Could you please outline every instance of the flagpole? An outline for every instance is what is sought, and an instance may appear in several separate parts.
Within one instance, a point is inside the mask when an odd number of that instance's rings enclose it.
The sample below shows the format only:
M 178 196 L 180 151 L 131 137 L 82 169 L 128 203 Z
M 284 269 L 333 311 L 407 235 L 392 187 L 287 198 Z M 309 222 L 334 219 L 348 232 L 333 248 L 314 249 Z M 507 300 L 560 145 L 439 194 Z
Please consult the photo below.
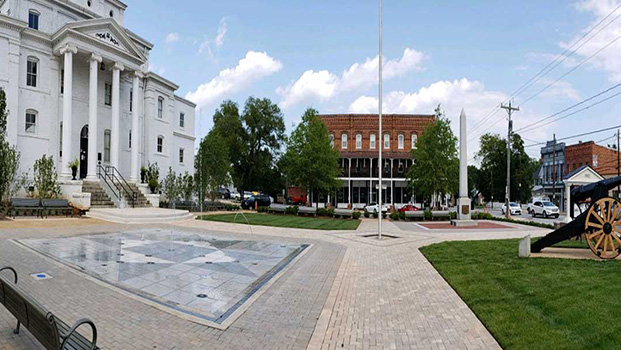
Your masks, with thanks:
M 382 0 L 379 0 L 379 78 L 378 99 L 379 139 L 380 140 L 379 147 L 379 162 L 378 160 L 379 173 L 378 202 L 379 212 L 378 217 L 378 239 L 382 238 L 382 199 L 382 177 L 383 167 L 382 150 L 384 141 L 382 131 Z

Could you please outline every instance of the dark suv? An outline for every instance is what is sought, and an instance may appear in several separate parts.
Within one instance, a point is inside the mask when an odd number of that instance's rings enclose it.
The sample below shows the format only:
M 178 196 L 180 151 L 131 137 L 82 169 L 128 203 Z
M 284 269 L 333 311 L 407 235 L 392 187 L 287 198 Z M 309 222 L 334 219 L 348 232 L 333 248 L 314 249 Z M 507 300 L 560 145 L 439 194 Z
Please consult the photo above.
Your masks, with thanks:
M 270 197 L 266 194 L 257 194 L 259 195 L 255 195 L 251 196 L 243 201 L 241 205 L 243 209 L 254 209 L 255 207 L 255 202 L 256 200 L 258 206 L 269 206 L 271 203 Z

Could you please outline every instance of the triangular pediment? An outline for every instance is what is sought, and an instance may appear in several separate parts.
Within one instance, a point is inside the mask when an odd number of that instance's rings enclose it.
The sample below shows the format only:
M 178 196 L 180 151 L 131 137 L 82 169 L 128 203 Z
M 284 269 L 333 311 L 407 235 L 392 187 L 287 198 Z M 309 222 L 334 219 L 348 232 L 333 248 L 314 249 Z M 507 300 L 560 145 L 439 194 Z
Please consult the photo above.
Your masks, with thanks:
M 52 36 L 55 38 L 60 36 L 67 31 L 74 31 L 99 41 L 113 48 L 117 49 L 142 61 L 146 61 L 146 56 L 134 43 L 132 39 L 128 36 L 126 32 L 115 20 L 108 18 L 103 18 L 99 19 L 94 19 L 69 23 Z
M 589 166 L 584 166 L 583 168 L 573 174 L 569 174 L 565 181 L 575 183 L 591 183 L 603 180 L 602 176 Z

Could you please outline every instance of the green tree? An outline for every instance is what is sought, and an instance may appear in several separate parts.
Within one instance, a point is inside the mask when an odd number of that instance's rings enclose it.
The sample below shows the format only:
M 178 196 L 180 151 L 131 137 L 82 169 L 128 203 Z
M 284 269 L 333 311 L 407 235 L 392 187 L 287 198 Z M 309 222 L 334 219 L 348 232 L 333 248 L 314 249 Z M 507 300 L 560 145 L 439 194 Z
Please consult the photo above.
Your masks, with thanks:
M 180 193 L 179 188 L 179 180 L 177 179 L 177 175 L 173 169 L 170 166 L 167 174 L 162 181 L 161 186 L 160 186 L 163 190 L 166 197 L 169 203 L 169 207 L 175 207 L 175 201 L 177 201 Z
M 8 116 L 6 112 L 6 96 L 4 91 L 0 89 L 0 202 L 7 200 L 11 193 L 12 184 L 16 181 L 20 155 L 15 146 L 10 145 L 6 137 Z
M 476 155 L 481 164 L 476 186 L 487 202 L 493 199 L 497 201 L 504 201 L 505 195 L 506 183 L 507 141 L 496 134 L 488 133 L 480 137 L 480 148 Z M 519 134 L 513 134 L 512 139 L 511 168 L 511 181 L 510 185 L 511 191 L 511 200 L 526 203 L 532 198 L 533 175 L 538 165 L 537 160 L 530 158 L 526 153 L 524 149 L 524 143 Z
M 409 183 L 407 187 L 436 206 L 435 198 L 440 198 L 446 194 L 454 194 L 458 191 L 459 181 L 459 164 L 457 146 L 458 139 L 453 133 L 448 119 L 443 116 L 438 106 L 434 123 L 426 127 L 418 139 L 417 146 L 412 152 L 414 163 L 407 175 Z
M 215 200 L 218 194 L 219 188 L 230 184 L 231 161 L 229 155 L 228 142 L 213 128 L 204 139 L 201 140 L 198 153 L 195 162 L 195 179 L 199 194 L 203 199 L 199 198 L 201 204 L 204 199 L 206 193 L 209 193 L 211 200 Z
M 224 139 L 229 151 L 229 157 L 232 168 L 232 176 L 235 187 L 243 194 L 243 190 L 261 190 L 276 195 L 272 192 L 268 192 L 275 182 L 274 176 L 281 177 L 280 173 L 276 171 L 276 163 L 282 144 L 285 139 L 285 126 L 283 116 L 278 106 L 266 98 L 261 99 L 250 97 L 246 101 L 242 115 L 240 115 L 238 106 L 233 101 L 224 101 L 214 115 L 214 130 Z
M 293 132 L 287 143 L 287 150 L 281 160 L 281 165 L 288 181 L 299 186 L 305 191 L 311 191 L 320 194 L 327 194 L 337 189 L 339 182 L 337 178 L 340 174 L 338 162 L 339 154 L 331 145 L 328 129 L 324 122 L 318 117 L 316 109 L 308 108 L 304 114 L 301 122 Z
M 46 199 L 51 198 L 58 198 L 61 194 L 60 187 L 57 181 L 57 174 L 53 157 L 44 155 L 34 163 L 34 183 L 38 198 Z

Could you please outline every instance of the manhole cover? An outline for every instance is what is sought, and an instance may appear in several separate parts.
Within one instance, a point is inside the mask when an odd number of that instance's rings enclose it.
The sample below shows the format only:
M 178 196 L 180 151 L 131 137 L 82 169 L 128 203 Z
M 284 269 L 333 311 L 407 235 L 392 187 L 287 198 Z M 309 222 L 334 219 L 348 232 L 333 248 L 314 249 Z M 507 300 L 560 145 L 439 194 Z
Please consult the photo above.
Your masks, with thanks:
M 155 262 L 148 262 L 146 263 L 151 265 L 155 264 Z
M 53 277 L 48 274 L 44 272 L 41 272 L 37 273 L 30 274 L 31 278 L 32 277 L 36 280 L 43 280 L 50 279 Z
M 210 261 L 208 261 L 204 263 L 208 264 L 212 264 L 212 262 Z
M 205 294 L 198 294 L 197 297 L 200 298 L 207 298 L 207 295 Z

